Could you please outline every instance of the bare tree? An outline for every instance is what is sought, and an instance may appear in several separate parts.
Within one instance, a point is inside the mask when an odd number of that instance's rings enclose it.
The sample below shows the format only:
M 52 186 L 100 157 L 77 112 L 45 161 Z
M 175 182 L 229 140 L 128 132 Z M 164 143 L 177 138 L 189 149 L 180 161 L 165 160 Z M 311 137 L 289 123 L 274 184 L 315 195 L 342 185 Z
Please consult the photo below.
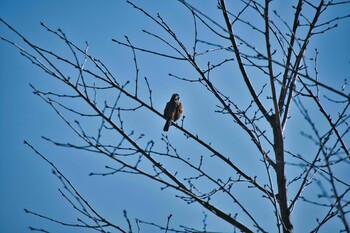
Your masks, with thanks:
M 131 50 L 136 78 L 118 78 L 101 60 L 88 53 L 89 44 L 82 48 L 70 40 L 62 30 L 54 30 L 42 23 L 42 27 L 67 45 L 73 57 L 63 57 L 59 53 L 35 44 L 2 19 L 1 22 L 24 41 L 22 46 L 1 36 L 2 40 L 15 46 L 21 54 L 53 78 L 67 87 L 65 93 L 41 91 L 32 86 L 34 93 L 45 101 L 62 119 L 82 141 L 80 145 L 43 138 L 57 145 L 96 153 L 108 157 L 116 167 L 107 166 L 105 172 L 90 175 L 115 175 L 123 173 L 143 176 L 162 185 L 163 189 L 174 189 L 178 197 L 189 204 L 198 203 L 206 211 L 230 224 L 241 232 L 294 232 L 292 216 L 299 215 L 307 208 L 313 211 L 322 208 L 325 214 L 322 218 L 315 218 L 311 232 L 318 232 L 331 221 L 338 221 L 339 232 L 350 232 L 349 223 L 350 202 L 349 197 L 350 186 L 347 174 L 342 173 L 339 167 L 349 167 L 350 156 L 346 141 L 349 137 L 349 114 L 350 96 L 344 80 L 334 80 L 340 87 L 334 87 L 324 82 L 334 77 L 321 78 L 318 71 L 318 51 L 310 48 L 314 38 L 329 33 L 338 26 L 338 22 L 349 18 L 350 14 L 323 19 L 323 15 L 337 7 L 349 7 L 350 1 L 294 1 L 295 5 L 282 2 L 294 16 L 286 19 L 274 7 L 274 2 L 247 0 L 225 2 L 220 0 L 214 6 L 221 17 L 214 17 L 184 0 L 177 0 L 192 18 L 191 27 L 193 33 L 182 40 L 179 32 L 173 29 L 161 14 L 153 15 L 131 1 L 127 2 L 161 31 L 143 30 L 145 37 L 159 42 L 160 48 L 149 48 L 127 37 L 112 40 L 116 44 Z M 229 138 L 221 144 L 230 144 L 237 147 L 242 143 L 250 143 L 251 153 L 241 154 L 236 150 L 220 152 L 220 145 L 206 141 L 200 134 L 208 134 L 206 127 L 202 127 L 200 132 L 195 132 L 183 117 L 177 124 L 173 123 L 169 130 L 182 132 L 182 139 L 159 132 L 142 133 L 137 122 L 140 118 L 163 118 L 163 109 L 154 108 L 156 101 L 165 105 L 166 101 L 159 99 L 149 78 L 141 78 L 139 55 L 159 58 L 170 61 L 175 65 L 182 64 L 190 65 L 192 71 L 169 74 L 168 80 L 175 80 L 199 89 L 200 95 L 212 98 L 216 104 L 203 106 L 203 114 L 215 111 L 217 117 L 211 122 L 228 121 L 242 136 L 233 140 Z M 28 210 L 27 213 L 67 226 L 91 229 L 101 232 L 142 232 L 143 223 L 166 232 L 200 232 L 193 228 L 171 227 L 171 214 L 164 226 L 139 220 L 135 223 L 123 212 L 128 225 L 127 229 L 103 217 L 103 213 L 96 211 L 57 167 L 29 143 L 24 142 L 37 154 L 51 165 L 55 174 L 67 189 L 61 193 L 82 218 L 71 224 Z M 247 204 L 250 200 L 258 200 L 270 207 L 266 212 L 258 211 Z M 300 134 L 291 133 L 287 126 L 299 114 L 305 122 L 294 122 Z M 290 146 L 296 137 L 304 137 L 306 145 Z M 197 153 L 184 150 L 180 147 L 182 143 L 202 151 Z M 223 132 L 211 130 L 209 140 L 220 136 Z M 266 215 L 274 216 L 273 224 L 262 221 Z M 252 169 L 242 165 L 242 157 L 249 163 Z M 42 229 L 30 228 L 35 231 L 46 231 Z M 332 104 L 332 111 L 327 109 Z

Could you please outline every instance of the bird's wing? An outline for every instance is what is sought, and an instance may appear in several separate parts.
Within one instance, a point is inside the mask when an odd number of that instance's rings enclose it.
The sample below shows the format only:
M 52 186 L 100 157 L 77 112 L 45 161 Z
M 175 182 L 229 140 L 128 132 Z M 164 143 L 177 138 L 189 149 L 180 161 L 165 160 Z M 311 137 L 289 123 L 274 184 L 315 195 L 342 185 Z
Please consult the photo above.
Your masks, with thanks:
M 175 103 L 174 103 L 170 101 L 171 102 L 168 102 L 164 111 L 164 115 L 166 119 L 170 119 L 173 120 L 175 116 L 176 112 L 174 111 L 176 110 L 175 107 Z
M 169 101 L 166 105 L 166 106 L 164 110 L 164 114 L 165 118 L 168 118 L 169 113 L 170 109 L 170 103 Z

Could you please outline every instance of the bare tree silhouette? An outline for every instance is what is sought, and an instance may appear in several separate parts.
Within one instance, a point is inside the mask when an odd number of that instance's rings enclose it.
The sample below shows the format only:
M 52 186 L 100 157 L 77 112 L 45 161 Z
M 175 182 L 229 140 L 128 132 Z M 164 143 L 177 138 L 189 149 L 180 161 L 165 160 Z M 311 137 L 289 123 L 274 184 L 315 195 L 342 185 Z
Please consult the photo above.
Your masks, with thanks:
M 65 42 L 73 57 L 63 57 L 58 52 L 36 45 L 2 19 L 1 23 L 5 25 L 23 41 L 23 46 L 1 36 L 2 40 L 11 44 L 19 50 L 21 54 L 53 78 L 67 87 L 66 93 L 40 91 L 32 85 L 34 93 L 45 101 L 62 119 L 82 141 L 83 145 L 57 142 L 48 138 L 44 139 L 57 145 L 96 153 L 107 157 L 115 163 L 115 167 L 106 166 L 107 172 L 89 175 L 116 175 L 120 173 L 137 174 L 162 184 L 163 189 L 174 189 L 177 193 L 177 197 L 188 203 L 198 203 L 203 209 L 230 224 L 241 232 L 293 232 L 292 216 L 306 208 L 314 209 L 323 208 L 326 214 L 320 219 L 315 219 L 314 228 L 310 232 L 318 232 L 332 220 L 339 221 L 339 232 L 350 232 L 348 218 L 350 210 L 348 174 L 341 173 L 338 167 L 349 166 L 350 153 L 345 141 L 349 136 L 349 114 L 350 96 L 344 81 L 335 79 L 340 88 L 333 87 L 319 77 L 318 66 L 318 51 L 308 49 L 314 37 L 329 33 L 338 26 L 338 22 L 347 19 L 350 15 L 337 15 L 332 18 L 324 20 L 322 15 L 336 7 L 349 7 L 350 1 L 295 1 L 295 7 L 288 3 L 283 3 L 294 12 L 294 18 L 286 20 L 278 11 L 274 10 L 272 1 L 241 0 L 227 3 L 223 0 L 217 1 L 217 9 L 222 18 L 215 18 L 184 0 L 178 0 L 178 4 L 187 10 L 193 21 L 188 25 L 194 32 L 184 41 L 161 14 L 153 15 L 132 2 L 127 1 L 156 27 L 162 30 L 160 34 L 143 29 L 144 35 L 157 41 L 167 49 L 149 48 L 128 38 L 111 40 L 116 44 L 130 49 L 135 67 L 135 79 L 128 77 L 124 83 L 101 60 L 88 53 L 89 43 L 83 48 L 72 42 L 62 30 L 54 30 L 42 23 L 42 27 L 59 40 Z M 185 84 L 201 87 L 203 94 L 215 99 L 215 105 L 206 107 L 217 113 L 217 121 L 229 118 L 244 137 L 234 139 L 237 146 L 243 140 L 255 148 L 254 153 L 244 154 L 220 152 L 218 145 L 207 142 L 187 124 L 184 117 L 169 130 L 183 132 L 183 138 L 177 141 L 159 131 L 160 140 L 139 131 L 137 122 L 130 116 L 137 116 L 140 120 L 146 114 L 159 119 L 164 118 L 162 109 L 156 109 L 153 104 L 159 99 L 154 93 L 154 84 L 147 78 L 140 78 L 138 54 L 154 56 L 173 61 L 175 65 L 181 62 L 191 65 L 191 72 L 188 76 L 170 73 L 169 77 Z M 171 214 L 164 226 L 140 220 L 135 223 L 123 212 L 128 225 L 128 230 L 107 219 L 93 208 L 61 171 L 32 145 L 26 141 L 29 147 L 52 166 L 54 173 L 66 188 L 60 193 L 86 221 L 79 218 L 77 223 L 68 223 L 25 209 L 28 213 L 58 224 L 104 232 L 142 232 L 142 225 L 148 225 L 165 232 L 200 232 L 196 229 L 171 227 Z M 299 113 L 305 121 L 300 124 L 301 137 L 312 147 L 307 149 L 301 144 L 297 148 L 286 145 L 295 139 L 296 135 L 288 132 L 290 119 Z M 238 192 L 242 192 L 249 199 L 258 199 L 272 207 L 264 215 L 274 216 L 274 224 L 264 222 L 258 212 L 247 205 L 247 201 Z M 203 150 L 206 154 L 188 154 L 179 147 L 186 140 L 191 146 Z M 236 160 L 241 156 L 262 169 L 264 174 L 240 165 Z M 222 83 L 230 79 L 244 83 L 244 89 L 227 84 L 224 89 Z M 96 122 L 97 118 L 100 122 L 92 131 L 90 122 Z M 221 131 L 209 132 L 215 137 L 220 137 Z M 217 200 L 225 200 L 226 206 L 219 205 Z M 301 208 L 295 207 L 299 203 L 307 203 Z M 48 231 L 30 227 L 34 231 Z M 307 193 L 308 188 L 313 190 L 314 194 Z M 203 232 L 207 232 L 204 219 Z M 326 106 L 331 105 L 333 110 L 329 111 Z M 222 144 L 233 143 L 229 139 Z M 226 67 L 235 67 L 235 72 Z M 217 169 L 211 168 L 214 163 Z M 224 76 L 225 80 L 218 78 Z

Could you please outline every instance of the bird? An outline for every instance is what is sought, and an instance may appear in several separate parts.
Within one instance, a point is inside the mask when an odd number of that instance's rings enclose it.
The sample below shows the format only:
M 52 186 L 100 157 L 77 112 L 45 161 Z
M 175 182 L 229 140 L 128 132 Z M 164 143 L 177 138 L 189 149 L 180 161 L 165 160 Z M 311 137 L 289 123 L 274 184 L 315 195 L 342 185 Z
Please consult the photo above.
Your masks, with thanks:
M 171 98 L 169 102 L 167 103 L 165 108 L 164 111 L 164 116 L 166 120 L 166 122 L 164 126 L 163 131 L 168 131 L 172 121 L 176 121 L 182 116 L 184 109 L 182 104 L 180 100 L 180 97 L 178 93 L 174 93 Z

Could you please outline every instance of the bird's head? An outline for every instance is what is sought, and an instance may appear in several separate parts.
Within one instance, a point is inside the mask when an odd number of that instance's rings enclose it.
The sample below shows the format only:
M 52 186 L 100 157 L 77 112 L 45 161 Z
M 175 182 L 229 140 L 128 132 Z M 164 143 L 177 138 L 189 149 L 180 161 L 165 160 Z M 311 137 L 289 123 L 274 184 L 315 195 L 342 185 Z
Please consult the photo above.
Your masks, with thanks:
M 180 99 L 180 97 L 178 93 L 174 93 L 172 96 L 171 100 L 175 101 L 179 101 Z

